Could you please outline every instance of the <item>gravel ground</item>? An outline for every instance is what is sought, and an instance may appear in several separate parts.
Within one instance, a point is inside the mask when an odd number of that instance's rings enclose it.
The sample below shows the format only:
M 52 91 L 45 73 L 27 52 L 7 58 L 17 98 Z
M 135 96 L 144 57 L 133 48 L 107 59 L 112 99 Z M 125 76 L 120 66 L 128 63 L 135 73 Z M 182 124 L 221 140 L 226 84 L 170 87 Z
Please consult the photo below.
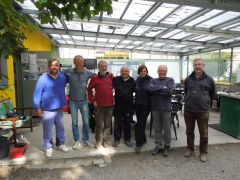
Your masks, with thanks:
M 57 169 L 28 169 L 21 167 L 0 167 L 0 179 L 15 179 L 13 180 L 22 179 L 52 179 L 91 179 L 95 180 L 99 179 L 109 180 L 107 179 L 121 180 L 125 179 L 130 180 L 146 179 L 181 180 L 201 180 L 240 180 L 240 144 L 227 144 L 225 145 L 209 146 L 209 161 L 204 163 L 199 161 L 197 155 L 186 159 L 183 155 L 185 149 L 175 149 L 171 150 L 169 157 L 165 158 L 160 154 L 156 156 L 152 156 L 149 152 L 145 152 L 138 155 L 132 154 L 127 154 L 117 155 L 112 158 L 112 162 L 105 167 L 101 168 L 93 165 L 85 167 L 77 166 L 71 168 Z

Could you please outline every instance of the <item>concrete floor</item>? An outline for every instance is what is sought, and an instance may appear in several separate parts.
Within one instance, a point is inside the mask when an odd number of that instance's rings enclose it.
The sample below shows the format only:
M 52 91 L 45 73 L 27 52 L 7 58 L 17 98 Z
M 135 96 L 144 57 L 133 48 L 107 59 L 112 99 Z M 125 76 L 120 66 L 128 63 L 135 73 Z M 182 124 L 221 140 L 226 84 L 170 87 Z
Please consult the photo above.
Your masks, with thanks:
M 93 148 L 85 147 L 81 147 L 76 150 L 71 150 L 66 153 L 54 149 L 52 158 L 46 159 L 42 150 L 42 130 L 41 123 L 37 123 L 32 132 L 28 129 L 21 129 L 17 131 L 18 136 L 23 135 L 29 142 L 27 151 L 24 157 L 18 159 L 12 160 L 8 158 L 0 160 L 0 165 L 19 164 L 45 164 L 52 161 L 65 160 L 60 162 L 62 163 L 69 159 L 75 160 L 79 158 L 84 159 L 89 159 L 98 157 L 105 156 L 123 153 L 134 153 L 134 147 L 130 148 L 125 146 L 122 141 L 119 146 L 115 148 L 111 147 L 107 148 L 102 148 L 98 150 L 94 150 Z M 212 145 L 219 144 L 236 143 L 240 143 L 240 140 L 232 137 L 226 134 L 216 130 L 209 128 L 209 144 Z M 180 123 L 180 128 L 177 127 L 177 134 L 178 138 L 176 141 L 174 133 L 172 127 L 172 142 L 171 147 L 174 148 L 185 147 L 186 145 L 185 125 L 182 112 L 178 112 L 179 119 Z M 65 114 L 64 117 L 65 122 L 66 140 L 65 144 L 70 147 L 72 147 L 74 143 L 72 135 L 71 126 L 71 118 L 69 114 Z M 147 144 L 144 145 L 142 151 L 149 151 L 154 148 L 154 130 L 150 138 L 149 131 L 149 119 L 148 121 L 146 130 L 147 140 Z M 220 119 L 220 114 L 213 110 L 210 115 L 210 119 L 209 124 L 215 124 L 219 123 Z M 196 137 L 195 140 L 195 144 L 198 145 L 199 143 L 199 137 L 198 128 L 196 128 L 195 133 Z M 90 143 L 94 144 L 95 142 L 94 134 L 90 133 Z M 134 142 L 134 130 L 132 127 L 132 142 Z M 81 129 L 81 123 L 80 126 L 80 131 Z

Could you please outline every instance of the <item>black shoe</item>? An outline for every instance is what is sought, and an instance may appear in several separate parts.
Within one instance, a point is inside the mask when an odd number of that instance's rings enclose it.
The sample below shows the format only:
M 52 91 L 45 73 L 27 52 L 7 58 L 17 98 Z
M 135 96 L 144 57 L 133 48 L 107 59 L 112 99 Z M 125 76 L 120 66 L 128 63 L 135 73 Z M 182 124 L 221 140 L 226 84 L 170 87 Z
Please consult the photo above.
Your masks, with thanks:
M 136 154 L 140 154 L 141 150 L 141 146 L 136 146 L 135 151 Z
M 115 140 L 112 145 L 113 147 L 117 147 L 119 144 L 120 143 L 119 140 Z
M 132 147 L 132 145 L 131 141 L 124 141 L 125 145 L 129 147 Z
M 170 148 L 164 148 L 163 152 L 163 156 L 166 157 L 168 157 L 169 149 Z
M 162 152 L 164 150 L 162 148 L 156 147 L 151 151 L 152 156 L 153 155 L 156 155 Z

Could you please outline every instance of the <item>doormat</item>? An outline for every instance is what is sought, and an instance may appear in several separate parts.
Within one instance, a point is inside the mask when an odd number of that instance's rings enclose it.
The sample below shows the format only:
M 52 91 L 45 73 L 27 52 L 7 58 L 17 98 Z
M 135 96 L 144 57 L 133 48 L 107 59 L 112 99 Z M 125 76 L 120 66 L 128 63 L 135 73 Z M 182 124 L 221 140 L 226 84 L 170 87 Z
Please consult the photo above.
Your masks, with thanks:
M 220 128 L 220 124 L 209 124 L 208 126 L 213 129 L 218 130 L 216 131 L 221 131 Z

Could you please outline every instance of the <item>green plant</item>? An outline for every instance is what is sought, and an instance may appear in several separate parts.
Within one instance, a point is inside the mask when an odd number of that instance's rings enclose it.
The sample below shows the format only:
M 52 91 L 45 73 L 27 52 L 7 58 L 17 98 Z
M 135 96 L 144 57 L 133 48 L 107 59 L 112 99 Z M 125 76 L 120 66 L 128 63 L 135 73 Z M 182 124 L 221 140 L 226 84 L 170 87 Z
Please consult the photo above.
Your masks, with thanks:
M 8 58 L 8 56 L 15 53 L 16 52 L 24 50 L 25 48 L 23 44 L 23 40 L 27 38 L 25 36 L 22 30 L 22 29 L 26 28 L 29 24 L 24 17 L 20 16 L 19 16 L 18 12 L 16 12 L 12 5 L 12 0 L 3 0 L 5 1 L 0 1 L 0 13 L 1 11 L 0 20 L 0 56 L 3 58 Z
M 64 18 L 69 21 L 73 19 L 74 13 L 82 19 L 86 18 L 89 20 L 93 16 L 97 15 L 101 12 L 106 12 L 111 15 L 112 11 L 112 0 L 50 0 L 31 0 L 39 10 L 38 17 L 42 23 L 54 23 L 57 18 Z M 0 0 L 0 57 L 4 58 L 8 58 L 9 55 L 13 55 L 17 52 L 20 52 L 26 49 L 24 48 L 23 42 L 26 38 L 26 37 L 22 30 L 26 28 L 30 29 L 34 27 L 34 25 L 29 23 L 24 16 L 22 16 L 14 9 L 13 4 L 13 0 Z M 15 0 L 22 3 L 25 1 L 23 0 Z
M 41 20 L 41 23 L 51 23 L 55 22 L 56 18 L 64 18 L 68 21 L 73 19 L 74 13 L 79 16 L 79 18 L 83 19 L 86 18 L 89 20 L 93 16 L 97 15 L 101 12 L 107 12 L 107 14 L 112 14 L 112 0 L 70 0 L 72 1 L 66 0 L 50 0 L 52 1 L 46 0 L 35 0 L 34 3 L 35 5 L 39 10 L 38 18 Z

